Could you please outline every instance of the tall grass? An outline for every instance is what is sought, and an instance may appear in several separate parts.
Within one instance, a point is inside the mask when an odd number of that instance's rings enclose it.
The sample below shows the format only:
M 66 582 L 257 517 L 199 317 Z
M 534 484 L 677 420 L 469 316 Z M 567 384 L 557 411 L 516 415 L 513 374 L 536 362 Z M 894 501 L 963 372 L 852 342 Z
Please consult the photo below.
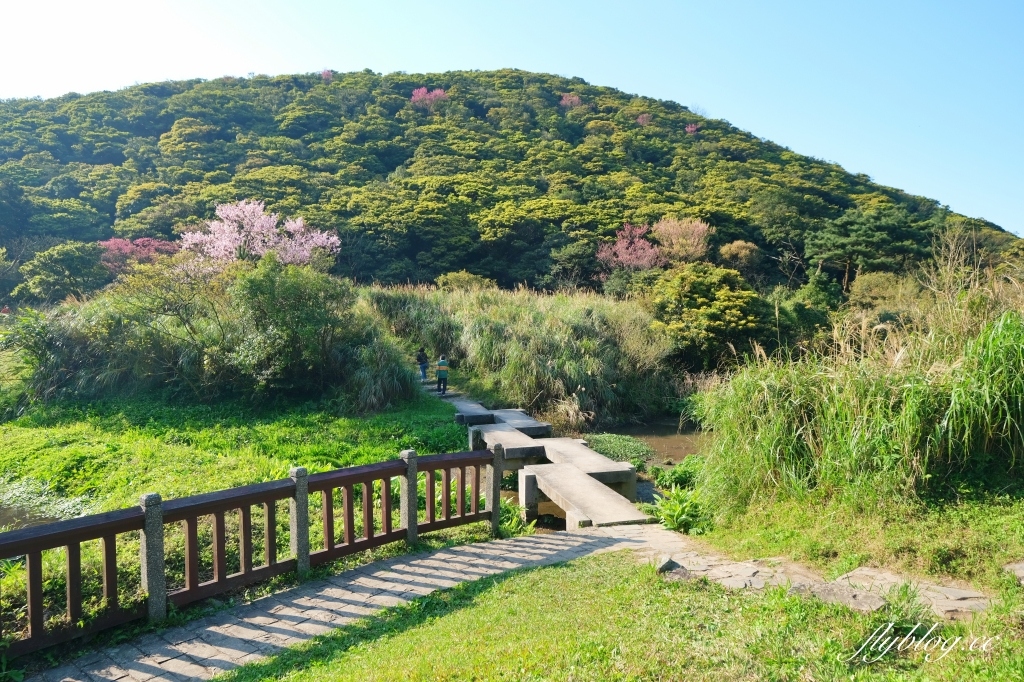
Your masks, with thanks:
M 965 478 L 1014 485 L 1022 479 L 1017 456 L 1024 444 L 1024 318 L 1020 313 L 1023 296 L 1013 277 L 980 270 L 972 261 L 965 234 L 951 233 L 937 246 L 938 261 L 920 275 L 924 293 L 901 311 L 899 324 L 879 324 L 875 311 L 846 311 L 836 319 L 831 344 L 803 357 L 760 357 L 694 401 L 697 417 L 714 433 L 701 483 L 704 494 L 726 512 L 769 497 L 800 497 L 808 494 L 847 495 L 863 500 L 908 500 Z
M 449 355 L 459 380 L 507 405 L 532 409 L 568 427 L 577 428 L 588 422 L 607 422 L 630 417 L 640 417 L 664 410 L 667 400 L 675 394 L 666 365 L 672 346 L 666 337 L 651 329 L 651 316 L 634 302 L 620 302 L 590 293 L 545 294 L 523 289 L 512 291 L 489 289 L 443 291 L 429 287 L 370 287 L 362 293 L 396 335 L 427 347 L 435 357 L 442 352 Z

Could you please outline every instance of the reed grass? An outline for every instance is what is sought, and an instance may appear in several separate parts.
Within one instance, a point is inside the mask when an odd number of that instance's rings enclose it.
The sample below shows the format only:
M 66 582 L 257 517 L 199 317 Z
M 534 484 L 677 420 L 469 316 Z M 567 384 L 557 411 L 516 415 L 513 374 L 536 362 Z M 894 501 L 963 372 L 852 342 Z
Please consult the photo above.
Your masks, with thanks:
M 524 289 L 513 291 L 486 289 L 444 291 L 425 286 L 371 287 L 362 294 L 398 338 L 426 347 L 433 357 L 447 353 L 458 381 L 495 402 L 535 411 L 571 430 L 588 423 L 605 423 L 647 416 L 663 411 L 675 393 L 667 363 L 672 347 L 668 338 L 651 329 L 651 315 L 634 302 L 622 302 L 584 292 L 547 294 Z
M 922 293 L 886 322 L 880 322 L 877 310 L 846 310 L 836 318 L 831 341 L 813 353 L 757 358 L 693 401 L 696 416 L 713 434 L 700 484 L 706 497 L 715 501 L 721 513 L 741 510 L 752 502 L 778 498 L 800 498 L 809 494 L 840 495 L 883 501 L 912 501 L 937 494 L 966 479 L 1016 487 L 1022 480 L 1017 455 L 1024 444 L 1024 297 L 1015 277 L 978 268 L 967 234 L 953 230 L 936 245 L 937 261 L 918 275 Z

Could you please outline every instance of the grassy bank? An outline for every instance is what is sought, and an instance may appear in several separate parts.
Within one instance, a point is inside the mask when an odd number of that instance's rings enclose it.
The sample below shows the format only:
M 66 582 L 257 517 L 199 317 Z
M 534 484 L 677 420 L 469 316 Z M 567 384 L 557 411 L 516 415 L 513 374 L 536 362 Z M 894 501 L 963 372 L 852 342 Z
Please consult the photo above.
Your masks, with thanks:
M 139 495 L 150 490 L 171 498 L 286 477 L 291 466 L 304 465 L 312 472 L 396 458 L 402 449 L 412 448 L 425 454 L 461 450 L 465 445 L 465 429 L 453 423 L 454 408 L 438 399 L 426 397 L 368 417 L 337 416 L 317 403 L 257 408 L 243 402 L 220 402 L 209 405 L 182 405 L 142 399 L 38 407 L 19 419 L 0 425 L 0 436 L 6 446 L 0 451 L 0 469 L 10 481 L 29 479 L 46 483 L 55 497 L 81 499 L 88 510 L 100 511 L 136 504 Z
M 972 632 L 1003 634 L 993 655 L 958 651 L 939 661 L 925 661 L 922 655 L 891 655 L 871 664 L 845 662 L 880 624 L 891 622 L 908 629 L 919 615 L 896 603 L 870 617 L 811 599 L 788 595 L 781 589 L 765 592 L 731 591 L 703 582 L 667 583 L 649 567 L 637 565 L 628 554 L 618 553 L 575 561 L 569 564 L 487 578 L 430 596 L 324 636 L 310 643 L 224 676 L 232 682 L 278 679 L 304 680 L 379 680 L 424 679 L 436 680 L 639 679 L 651 680 L 832 679 L 1011 679 L 1024 669 L 1024 648 L 1019 638 L 997 619 L 976 623 Z M 972 627 L 949 624 L 943 633 L 946 637 L 968 634 Z
M 984 271 L 975 266 L 964 234 L 949 234 L 938 248 L 939 260 L 914 278 L 889 277 L 870 290 L 854 287 L 849 306 L 835 318 L 831 337 L 800 355 L 758 358 L 694 401 L 700 423 L 712 432 L 698 484 L 699 493 L 716 519 L 717 530 L 708 537 L 719 546 L 748 555 L 787 554 L 836 574 L 864 564 L 897 568 L 911 574 L 944 576 L 995 589 L 1002 585 L 1001 565 L 1024 557 L 1024 478 L 1020 453 L 1024 451 L 1024 301 L 1019 274 Z
M 413 448 L 424 454 L 457 451 L 465 446 L 465 430 L 454 423 L 452 406 L 427 396 L 369 417 L 339 417 L 316 403 L 257 408 L 242 402 L 223 402 L 205 406 L 173 404 L 154 399 L 128 400 L 35 407 L 25 416 L 0 426 L 5 446 L 0 456 L 5 488 L 4 504 L 19 504 L 51 518 L 136 505 L 140 494 L 154 490 L 168 499 L 286 477 L 291 466 L 304 465 L 312 472 L 396 458 L 401 449 Z M 0 630 L 6 636 L 16 636 L 25 626 L 25 573 L 19 561 L 0 563 Z M 43 552 L 44 606 L 50 627 L 64 625 L 64 551 Z M 141 598 L 138 576 L 138 533 L 127 533 L 118 538 L 118 582 L 122 606 L 131 606 Z M 103 613 L 99 541 L 82 544 L 84 616 L 87 621 Z M 184 537 L 180 528 L 171 524 L 165 533 L 169 587 L 181 586 L 184 579 Z M 212 578 L 212 525 L 206 517 L 199 524 L 201 578 Z M 425 538 L 426 544 L 480 540 L 489 534 L 487 527 L 444 530 L 438 538 Z M 227 561 L 232 570 L 238 569 L 238 513 L 227 514 Z M 278 556 L 288 555 L 287 504 L 278 503 Z M 325 572 L 405 549 L 395 546 L 325 567 Z M 262 509 L 255 509 L 253 519 L 253 544 L 257 556 L 263 551 Z M 239 598 L 279 586 L 292 578 L 286 576 L 245 591 Z M 316 495 L 311 501 L 311 518 L 318 518 L 321 502 Z M 323 542 L 321 531 L 314 524 L 310 537 L 315 546 Z M 381 489 L 373 490 L 375 514 L 379 520 Z M 357 509 L 355 523 L 362 523 L 362 511 Z

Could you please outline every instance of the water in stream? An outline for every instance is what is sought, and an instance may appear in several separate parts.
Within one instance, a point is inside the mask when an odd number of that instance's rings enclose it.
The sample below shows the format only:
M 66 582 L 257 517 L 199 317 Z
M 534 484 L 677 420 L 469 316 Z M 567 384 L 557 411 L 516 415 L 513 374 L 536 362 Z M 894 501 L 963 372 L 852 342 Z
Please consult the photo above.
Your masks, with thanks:
M 611 432 L 631 436 L 648 444 L 657 454 L 652 464 L 659 465 L 676 464 L 680 462 L 687 456 L 699 452 L 706 437 L 704 433 L 693 430 L 686 430 L 679 432 L 677 421 L 664 421 L 641 425 L 633 425 L 615 429 Z
M 54 518 L 49 518 L 32 510 L 27 509 L 20 507 L 0 506 L 0 529 L 11 530 L 42 524 L 58 520 Z

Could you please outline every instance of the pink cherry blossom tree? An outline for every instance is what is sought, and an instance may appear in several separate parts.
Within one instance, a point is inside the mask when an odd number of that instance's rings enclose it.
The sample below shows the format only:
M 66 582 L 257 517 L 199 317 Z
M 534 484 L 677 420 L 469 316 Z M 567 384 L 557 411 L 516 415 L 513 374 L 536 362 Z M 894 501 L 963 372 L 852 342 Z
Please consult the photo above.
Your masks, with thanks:
M 636 118 L 636 122 L 641 126 L 647 126 L 652 122 L 653 118 L 652 114 L 646 113 L 642 113 Z
M 655 223 L 652 229 L 652 233 L 661 246 L 661 251 L 670 261 L 693 262 L 704 258 L 708 250 L 708 241 L 716 230 L 707 223 L 699 219 L 687 218 L 682 219 L 666 217 Z
M 217 220 L 208 221 L 204 229 L 183 233 L 181 241 L 182 249 L 194 252 L 214 261 L 223 262 L 245 259 L 257 259 L 273 251 L 280 261 L 287 264 L 305 265 L 310 263 L 318 251 L 334 255 L 340 250 L 340 241 L 336 235 L 312 229 L 306 226 L 302 218 L 288 219 L 281 226 L 278 214 L 265 212 L 264 202 L 259 201 L 242 201 L 237 203 L 219 205 L 216 210 Z
M 561 98 L 560 105 L 568 109 L 576 108 L 582 105 L 582 101 L 579 96 L 571 93 L 564 93 Z
M 325 69 L 320 74 L 323 81 L 328 84 L 332 83 L 333 76 L 333 72 L 329 69 Z
M 448 99 L 448 95 L 444 89 L 435 89 L 430 91 L 424 86 L 413 91 L 410 101 L 414 106 L 425 109 L 432 110 L 441 102 Z
M 645 270 L 662 265 L 664 261 L 657 247 L 645 238 L 650 228 L 644 224 L 636 226 L 626 223 L 621 230 L 617 231 L 615 243 L 603 244 L 597 250 L 597 259 L 609 270 L 620 268 L 634 270 Z
M 169 255 L 175 253 L 179 250 L 179 243 L 145 237 L 132 240 L 117 238 L 99 242 L 103 250 L 101 257 L 101 262 L 113 275 L 117 276 L 123 272 L 133 263 L 148 263 L 152 262 L 161 255 Z
M 686 125 L 684 129 L 687 134 L 692 135 L 696 134 L 700 127 L 700 124 L 695 123 L 691 123 Z

